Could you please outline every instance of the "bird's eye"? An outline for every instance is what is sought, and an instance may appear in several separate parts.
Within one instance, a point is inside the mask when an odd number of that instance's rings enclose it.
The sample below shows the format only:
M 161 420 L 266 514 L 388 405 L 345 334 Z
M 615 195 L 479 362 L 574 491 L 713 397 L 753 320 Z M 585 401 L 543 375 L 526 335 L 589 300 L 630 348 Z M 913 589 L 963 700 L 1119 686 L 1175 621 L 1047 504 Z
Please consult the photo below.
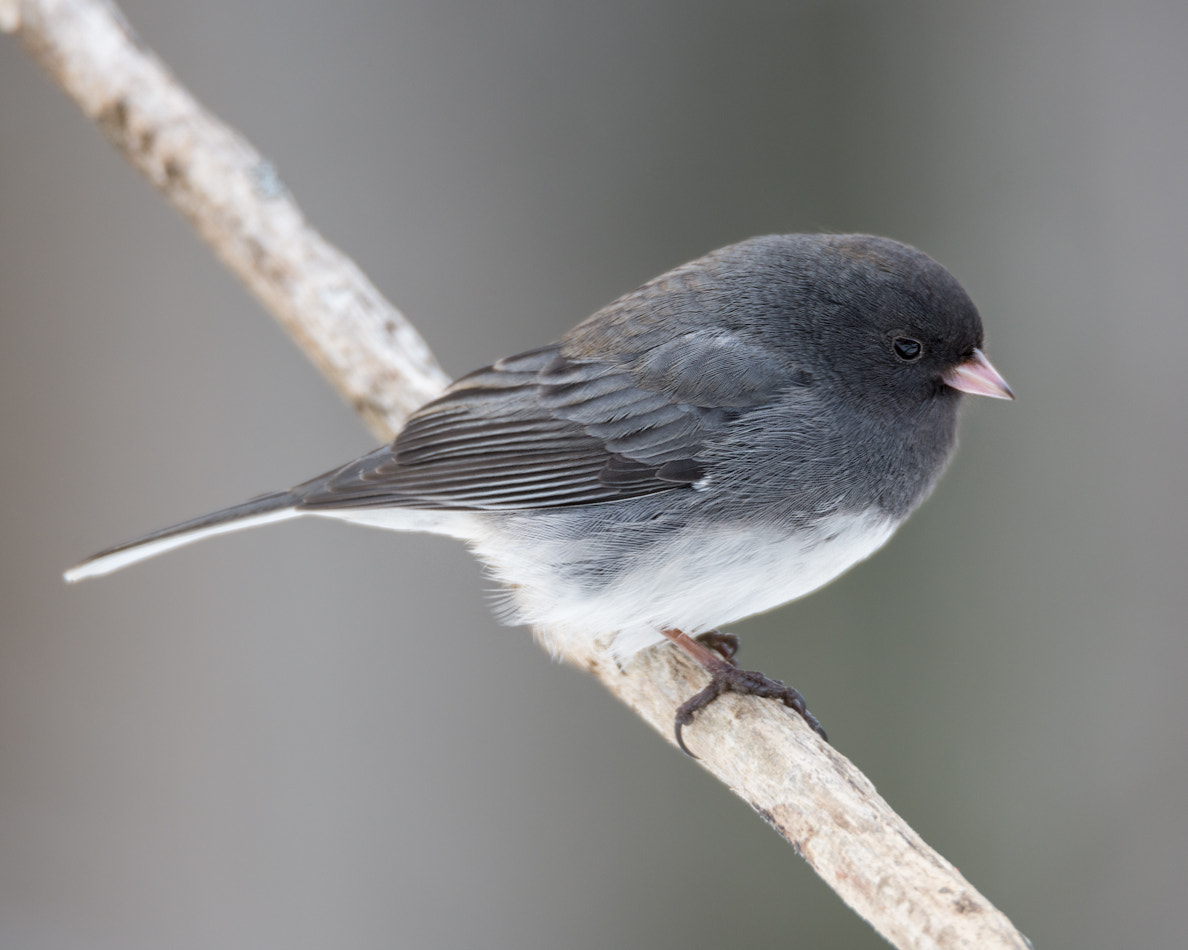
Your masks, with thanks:
M 892 342 L 893 348 L 895 353 L 898 358 L 906 362 L 913 362 L 918 360 L 923 354 L 923 346 L 918 340 L 904 336 L 897 336 Z

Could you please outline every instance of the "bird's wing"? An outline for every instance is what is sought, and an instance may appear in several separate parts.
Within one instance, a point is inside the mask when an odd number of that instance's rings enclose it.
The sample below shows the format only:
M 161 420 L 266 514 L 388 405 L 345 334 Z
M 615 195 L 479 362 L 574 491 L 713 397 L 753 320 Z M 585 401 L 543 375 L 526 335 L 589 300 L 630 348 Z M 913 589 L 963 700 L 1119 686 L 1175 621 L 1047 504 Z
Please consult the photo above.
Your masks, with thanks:
M 663 491 L 687 489 L 704 476 L 703 445 L 748 410 L 771 401 L 791 377 L 783 357 L 763 347 L 725 337 L 721 331 L 702 330 L 640 352 L 592 358 L 567 354 L 563 343 L 508 358 L 457 381 L 444 395 L 416 412 L 393 443 L 298 489 L 303 509 L 390 506 L 433 509 L 523 510 L 606 502 Z

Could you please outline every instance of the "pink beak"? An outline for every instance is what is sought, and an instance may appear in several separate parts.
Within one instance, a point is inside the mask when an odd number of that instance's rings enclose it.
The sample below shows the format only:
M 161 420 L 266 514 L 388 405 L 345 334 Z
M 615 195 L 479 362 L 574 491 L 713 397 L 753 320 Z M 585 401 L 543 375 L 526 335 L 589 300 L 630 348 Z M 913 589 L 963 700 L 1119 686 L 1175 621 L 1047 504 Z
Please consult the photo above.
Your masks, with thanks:
M 1015 399 L 1014 394 L 1006 382 L 981 351 L 975 347 L 972 357 L 952 368 L 943 374 L 942 379 L 948 386 L 967 393 L 1005 399 Z

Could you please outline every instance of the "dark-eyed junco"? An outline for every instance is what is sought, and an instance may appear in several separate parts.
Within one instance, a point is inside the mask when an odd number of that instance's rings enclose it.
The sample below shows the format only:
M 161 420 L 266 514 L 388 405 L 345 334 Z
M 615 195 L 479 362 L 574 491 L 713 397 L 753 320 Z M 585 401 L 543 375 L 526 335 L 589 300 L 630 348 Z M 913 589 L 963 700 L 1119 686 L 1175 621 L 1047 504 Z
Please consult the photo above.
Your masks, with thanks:
M 505 359 L 461 379 L 411 416 L 394 442 L 317 478 L 106 550 L 66 572 L 69 581 L 96 576 L 206 536 L 303 515 L 325 516 L 384 528 L 435 532 L 463 539 L 507 589 L 498 611 L 507 622 L 524 623 L 557 655 L 586 640 L 604 644 L 620 659 L 669 638 L 710 671 L 711 685 L 679 710 L 676 731 L 724 689 L 782 699 L 821 731 L 796 691 L 732 664 L 736 640 L 717 628 L 808 594 L 878 549 L 931 490 L 953 450 L 961 393 L 1012 398 L 1011 391 L 982 353 L 983 331 L 977 310 L 957 281 L 928 255 L 895 241 L 864 235 L 763 236 L 724 248 L 655 278 L 582 322 L 554 344 Z

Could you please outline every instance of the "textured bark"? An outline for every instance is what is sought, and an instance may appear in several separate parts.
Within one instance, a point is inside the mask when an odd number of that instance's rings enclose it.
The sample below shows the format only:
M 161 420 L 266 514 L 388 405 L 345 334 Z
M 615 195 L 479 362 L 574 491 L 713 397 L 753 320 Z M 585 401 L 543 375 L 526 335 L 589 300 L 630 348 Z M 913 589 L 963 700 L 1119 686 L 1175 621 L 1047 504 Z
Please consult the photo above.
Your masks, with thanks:
M 418 333 L 349 260 L 312 230 L 271 166 L 244 139 L 204 110 L 134 35 L 117 9 L 105 0 L 0 0 L 0 29 L 13 33 L 110 140 L 194 226 L 223 262 L 247 284 L 378 436 L 389 438 L 409 412 L 441 391 L 448 382 Z M 1031 944 L 943 858 L 898 817 L 854 764 L 815 736 L 796 715 L 770 701 L 727 695 L 702 712 L 684 734 L 699 763 L 750 804 L 849 905 L 899 948 L 1025 948 Z M 705 674 L 678 651 L 666 646 L 644 651 L 621 670 L 609 656 L 593 651 L 566 660 L 591 672 L 671 743 L 675 708 L 704 685 Z
M 271 164 L 242 137 L 205 110 L 138 39 L 115 7 L 103 2 L 0 0 L 0 25 L 16 33 L 26 48 L 115 146 L 193 226 L 216 254 L 272 313 L 378 437 L 390 438 L 404 416 L 437 394 L 450 382 L 417 332 L 398 309 L 384 299 L 353 262 L 310 227 Z

